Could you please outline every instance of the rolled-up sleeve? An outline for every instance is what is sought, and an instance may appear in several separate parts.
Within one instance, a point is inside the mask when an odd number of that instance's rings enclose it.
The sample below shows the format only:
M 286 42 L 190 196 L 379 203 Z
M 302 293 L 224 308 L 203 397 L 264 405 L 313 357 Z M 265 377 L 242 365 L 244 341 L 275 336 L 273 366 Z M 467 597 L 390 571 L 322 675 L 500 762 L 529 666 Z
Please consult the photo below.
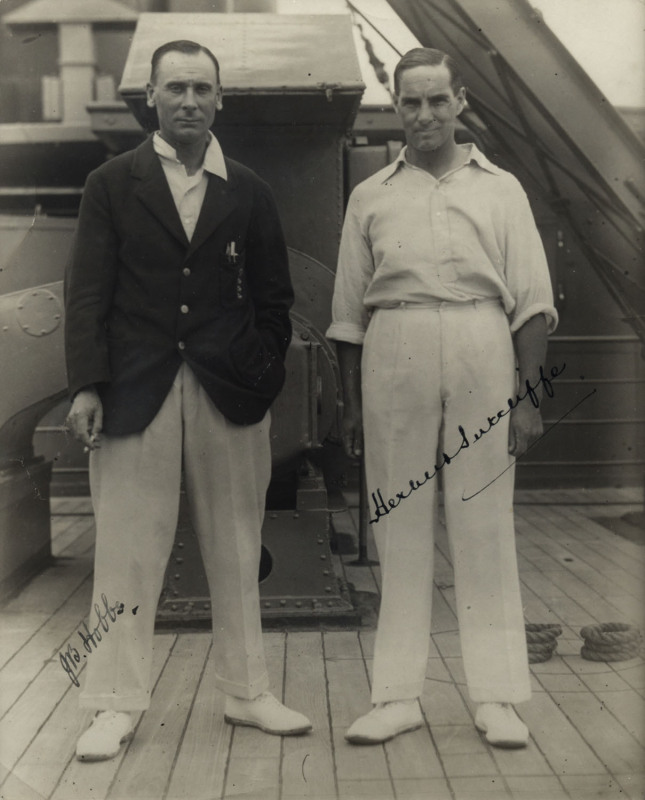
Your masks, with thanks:
M 513 179 L 513 189 L 509 194 L 508 203 L 505 248 L 505 278 L 508 291 L 516 302 L 509 315 L 511 332 L 516 332 L 530 319 L 540 313 L 544 314 L 547 322 L 547 333 L 554 332 L 558 322 L 558 314 L 554 305 L 552 286 L 543 244 L 534 219 L 527 196 L 518 182 Z
M 371 249 L 361 215 L 360 187 L 352 193 L 348 205 L 342 232 L 332 306 L 332 323 L 326 333 L 328 338 L 359 345 L 363 343 L 369 320 L 369 312 L 364 303 L 365 295 L 374 275 L 374 265 Z

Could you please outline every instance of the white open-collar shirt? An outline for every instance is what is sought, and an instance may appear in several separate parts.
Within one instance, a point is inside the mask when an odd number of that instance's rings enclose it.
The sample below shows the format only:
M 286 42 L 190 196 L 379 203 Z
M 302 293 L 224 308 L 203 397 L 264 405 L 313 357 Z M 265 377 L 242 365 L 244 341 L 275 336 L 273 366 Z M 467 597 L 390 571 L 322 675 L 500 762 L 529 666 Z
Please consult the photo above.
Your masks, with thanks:
M 549 332 L 555 329 L 558 320 L 545 253 L 526 195 L 516 177 L 492 164 L 474 145 L 459 145 L 465 154 L 463 164 L 438 179 L 407 161 L 405 147 L 397 160 L 358 185 L 350 195 L 341 238 L 329 338 L 362 345 L 372 309 L 440 302 L 458 303 L 499 298 L 506 312 L 512 333 L 538 312 L 545 314 Z
M 158 155 L 185 232 L 189 242 L 194 232 L 205 197 L 208 181 L 208 172 L 227 180 L 227 172 L 222 149 L 214 135 L 209 131 L 209 139 L 202 165 L 194 175 L 188 176 L 184 165 L 177 157 L 176 151 L 157 131 L 153 137 L 154 150 Z

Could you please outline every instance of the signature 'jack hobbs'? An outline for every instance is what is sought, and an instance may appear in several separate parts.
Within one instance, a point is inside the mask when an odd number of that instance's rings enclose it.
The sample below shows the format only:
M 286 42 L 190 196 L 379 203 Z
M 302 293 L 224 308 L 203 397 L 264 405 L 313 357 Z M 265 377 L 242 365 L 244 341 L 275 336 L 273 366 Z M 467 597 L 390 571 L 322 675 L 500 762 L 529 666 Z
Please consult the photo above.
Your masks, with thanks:
M 98 621 L 94 628 L 91 632 L 84 620 L 81 628 L 77 632 L 87 653 L 91 653 L 96 650 L 103 637 L 103 634 L 108 632 L 110 628 L 108 620 L 113 623 L 117 620 L 118 615 L 122 614 L 124 610 L 124 604 L 120 602 L 111 607 L 105 594 L 100 594 L 104 609 L 97 602 L 94 606 Z M 63 669 L 68 675 L 72 683 L 78 687 L 79 683 L 77 675 L 82 659 L 88 657 L 70 643 L 66 651 L 59 654 L 60 662 Z

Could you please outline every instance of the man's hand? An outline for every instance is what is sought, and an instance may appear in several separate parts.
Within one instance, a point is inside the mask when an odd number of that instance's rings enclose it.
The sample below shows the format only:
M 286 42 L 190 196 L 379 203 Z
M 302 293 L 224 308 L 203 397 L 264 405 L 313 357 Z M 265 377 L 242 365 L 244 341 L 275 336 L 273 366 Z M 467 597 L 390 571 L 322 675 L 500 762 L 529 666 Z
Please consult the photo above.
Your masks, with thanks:
M 540 411 L 531 404 L 525 400 L 511 411 L 509 434 L 508 452 L 516 458 L 522 455 L 529 447 L 543 432 L 543 426 Z
M 69 413 L 67 417 L 66 424 L 76 438 L 82 442 L 89 451 L 100 447 L 100 437 L 103 421 L 103 413 L 102 404 L 97 391 L 93 388 L 89 388 L 79 391 L 75 396 Z
M 353 459 L 360 459 L 363 452 L 363 432 L 362 415 L 360 411 L 350 410 L 346 408 L 343 417 L 341 436 L 344 450 L 347 456 Z
M 523 393 L 528 381 L 530 386 L 536 387 L 535 394 L 539 404 L 542 398 L 542 387 L 538 378 L 541 368 L 545 362 L 547 346 L 547 327 L 545 315 L 541 313 L 530 318 L 515 334 L 514 341 L 518 364 L 520 389 Z M 522 455 L 543 432 L 543 427 L 540 412 L 528 397 L 512 409 L 510 421 L 508 452 L 516 458 Z

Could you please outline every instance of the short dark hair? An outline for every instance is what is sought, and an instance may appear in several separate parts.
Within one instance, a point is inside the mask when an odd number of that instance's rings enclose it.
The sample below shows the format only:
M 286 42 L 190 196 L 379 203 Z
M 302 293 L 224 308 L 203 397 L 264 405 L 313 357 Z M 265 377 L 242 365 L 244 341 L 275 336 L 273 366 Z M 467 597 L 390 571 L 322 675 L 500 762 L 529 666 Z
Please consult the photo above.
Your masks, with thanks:
M 455 95 L 464 85 L 460 69 L 456 61 L 449 54 L 437 49 L 420 47 L 414 48 L 402 56 L 395 69 L 394 74 L 394 92 L 397 97 L 400 90 L 400 81 L 402 73 L 406 70 L 420 66 L 437 66 L 444 65 L 449 70 L 451 87 Z
M 156 49 L 152 56 L 151 63 L 151 71 L 150 82 L 154 85 L 157 79 L 159 64 L 162 57 L 169 52 L 178 52 L 191 55 L 201 53 L 206 54 L 214 64 L 216 71 L 217 82 L 220 83 L 220 71 L 219 62 L 211 50 L 204 46 L 189 40 L 176 40 L 165 43 Z

